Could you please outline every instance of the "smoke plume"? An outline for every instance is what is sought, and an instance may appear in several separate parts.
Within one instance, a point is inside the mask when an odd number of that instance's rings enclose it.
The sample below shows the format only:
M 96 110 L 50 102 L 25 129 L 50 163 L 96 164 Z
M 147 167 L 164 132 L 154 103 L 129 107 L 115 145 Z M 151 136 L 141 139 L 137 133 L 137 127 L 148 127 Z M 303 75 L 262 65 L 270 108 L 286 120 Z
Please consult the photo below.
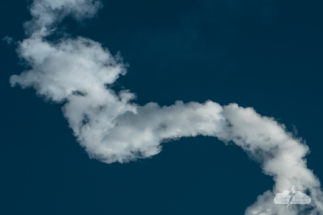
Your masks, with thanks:
M 30 8 L 32 20 L 24 24 L 27 38 L 18 43 L 17 53 L 28 65 L 29 69 L 18 75 L 11 76 L 10 81 L 11 86 L 19 85 L 23 88 L 33 87 L 39 95 L 55 102 L 64 102 L 63 112 L 78 141 L 91 157 L 106 163 L 118 162 L 123 163 L 142 158 L 147 158 L 158 154 L 161 150 L 161 143 L 165 141 L 174 140 L 184 137 L 192 137 L 200 135 L 215 137 L 225 142 L 233 142 L 244 149 L 250 157 L 260 162 L 264 173 L 273 177 L 275 184 L 272 191 L 268 191 L 258 197 L 256 202 L 246 210 L 246 215 L 292 215 L 305 214 L 305 209 L 312 214 L 323 214 L 323 196 L 320 183 L 316 176 L 307 167 L 305 157 L 309 152 L 308 146 L 272 118 L 259 115 L 253 108 L 244 108 L 234 104 L 223 106 L 209 100 L 202 104 L 195 102 L 185 103 L 178 101 L 171 106 L 160 106 L 156 103 L 152 102 L 142 106 L 138 105 L 133 102 L 135 95 L 127 90 L 116 93 L 108 86 L 117 80 L 119 76 L 126 74 L 126 67 L 119 56 L 112 56 L 110 52 L 99 43 L 83 37 L 73 38 L 64 37 L 53 43 L 46 38 L 52 34 L 60 21 L 65 17 L 70 16 L 79 21 L 93 17 L 102 6 L 98 0 L 34 0 Z M 276 193 L 294 186 L 301 191 L 308 192 L 313 200 L 310 208 L 292 206 L 288 208 L 281 205 L 275 205 L 273 201 Z

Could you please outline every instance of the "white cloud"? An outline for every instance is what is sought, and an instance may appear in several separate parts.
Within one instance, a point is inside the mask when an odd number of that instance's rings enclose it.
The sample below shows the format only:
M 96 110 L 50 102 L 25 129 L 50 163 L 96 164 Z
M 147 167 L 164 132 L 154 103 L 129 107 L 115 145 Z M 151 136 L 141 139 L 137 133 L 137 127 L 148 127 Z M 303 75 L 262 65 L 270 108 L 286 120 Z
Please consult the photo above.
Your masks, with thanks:
M 53 26 L 67 16 L 71 16 L 77 20 L 80 21 L 84 19 L 93 17 L 96 13 L 102 6 L 100 0 L 34 0 L 30 8 L 31 16 L 32 14 L 33 19 L 25 24 L 26 32 L 30 34 L 35 33 L 43 35 L 49 34 L 49 32 Z
M 49 34 L 48 29 L 67 15 L 71 15 L 80 20 L 84 18 L 93 16 L 101 6 L 97 1 L 85 0 L 35 0 L 31 8 L 33 20 L 25 25 L 28 31 L 32 31 L 30 37 L 19 43 L 17 52 L 21 58 L 27 61 L 31 68 L 19 75 L 14 75 L 9 79 L 12 86 L 19 85 L 23 88 L 28 87 L 34 87 L 38 94 L 56 102 L 67 101 L 62 110 L 78 140 L 91 157 L 107 163 L 118 162 L 122 163 L 141 158 L 146 158 L 158 154 L 161 150 L 160 142 L 171 140 L 175 140 L 182 137 L 193 137 L 199 135 L 216 137 L 225 142 L 232 141 L 246 151 L 249 155 L 260 163 L 265 174 L 271 175 L 276 183 L 272 191 L 268 191 L 258 197 L 257 202 L 246 210 L 247 215 L 265 214 L 294 215 L 303 213 L 298 209 L 291 207 L 286 209 L 274 204 L 274 193 L 287 189 L 293 185 L 299 190 L 304 191 L 309 190 L 314 207 L 311 213 L 318 212 L 323 213 L 323 197 L 320 187 L 320 183 L 311 170 L 307 169 L 305 156 L 310 151 L 301 139 L 286 131 L 285 127 L 277 122 L 272 118 L 260 116 L 253 108 L 243 108 L 234 103 L 223 107 L 217 103 L 208 101 L 203 104 L 192 102 L 185 104 L 178 100 L 174 105 L 161 107 L 155 103 L 149 103 L 144 106 L 140 106 L 132 102 L 135 95 L 128 91 L 123 91 L 117 94 L 111 89 L 107 88 L 107 84 L 112 84 L 121 75 L 126 73 L 125 66 L 117 56 L 112 56 L 107 49 L 103 48 L 100 43 L 81 37 L 74 39 L 62 39 L 54 44 L 48 41 L 43 37 Z

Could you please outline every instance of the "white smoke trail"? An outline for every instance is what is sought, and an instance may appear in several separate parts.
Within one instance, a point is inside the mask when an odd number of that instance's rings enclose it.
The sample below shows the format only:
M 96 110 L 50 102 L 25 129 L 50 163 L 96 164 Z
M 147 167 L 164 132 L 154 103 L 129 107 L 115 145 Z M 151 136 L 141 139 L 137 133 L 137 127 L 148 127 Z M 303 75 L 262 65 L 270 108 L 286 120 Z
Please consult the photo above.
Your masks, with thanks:
M 14 75 L 9 79 L 12 86 L 19 85 L 23 88 L 34 87 L 37 93 L 55 102 L 67 102 L 62 109 L 77 139 L 91 157 L 106 163 L 118 162 L 122 163 L 141 158 L 146 158 L 158 154 L 161 150 L 161 142 L 180 138 L 200 135 L 216 137 L 225 142 L 232 141 L 241 147 L 253 158 L 260 162 L 265 174 L 272 176 L 276 183 L 272 191 L 268 191 L 258 197 L 256 203 L 245 210 L 247 215 L 292 215 L 305 214 L 305 208 L 290 207 L 288 208 L 273 204 L 274 194 L 289 188 L 293 185 L 299 190 L 309 192 L 312 199 L 311 214 L 323 214 L 323 195 L 320 187 L 320 183 L 312 171 L 307 168 L 304 157 L 309 151 L 308 147 L 302 141 L 286 131 L 284 125 L 279 124 L 272 118 L 260 116 L 251 108 L 243 108 L 234 103 L 223 107 L 216 103 L 211 101 L 201 104 L 194 102 L 185 104 L 179 100 L 169 107 L 161 107 L 155 103 L 149 103 L 144 106 L 139 106 L 132 102 L 135 95 L 128 91 L 122 91 L 117 94 L 106 86 L 115 82 L 118 77 L 126 73 L 125 67 L 118 56 L 112 56 L 107 49 L 103 48 L 100 43 L 81 37 L 75 39 L 64 38 L 54 43 L 46 40 L 46 36 L 50 35 L 56 24 L 66 16 L 71 16 L 79 20 L 92 17 L 102 5 L 96 0 L 34 0 L 30 10 L 33 17 L 31 21 L 25 24 L 25 29 L 29 37 L 18 44 L 17 52 L 21 58 L 25 60 L 31 68 L 18 76 Z

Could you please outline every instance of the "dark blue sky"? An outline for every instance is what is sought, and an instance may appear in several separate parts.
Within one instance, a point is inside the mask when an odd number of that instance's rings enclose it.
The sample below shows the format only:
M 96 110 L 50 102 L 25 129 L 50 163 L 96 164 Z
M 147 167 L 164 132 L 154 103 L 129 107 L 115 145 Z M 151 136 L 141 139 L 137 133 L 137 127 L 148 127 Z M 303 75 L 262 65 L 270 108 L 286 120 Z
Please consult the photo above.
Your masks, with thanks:
M 234 102 L 244 107 L 254 107 L 259 114 L 273 117 L 292 131 L 295 126 L 310 148 L 311 154 L 307 156 L 309 166 L 319 178 L 323 180 L 322 155 L 322 93 L 323 7 L 323 1 L 281 0 L 254 1 L 240 0 L 231 1 L 217 0 L 143 0 L 139 1 L 123 0 L 104 0 L 104 7 L 95 18 L 80 25 L 69 19 L 60 25 L 73 36 L 81 35 L 100 42 L 114 54 L 119 51 L 129 66 L 127 75 L 120 78 L 115 87 L 128 89 L 137 94 L 137 103 L 143 104 L 154 101 L 162 105 L 172 105 L 176 100 L 204 102 L 209 99 L 224 105 Z M 94 215 L 109 214 L 113 215 L 126 214 L 156 215 L 169 214 L 243 214 L 246 208 L 256 201 L 256 197 L 273 186 L 272 178 L 263 174 L 261 168 L 239 148 L 233 145 L 227 146 L 215 139 L 205 137 L 187 138 L 163 144 L 163 152 L 152 158 L 126 164 L 105 164 L 89 159 L 87 154 L 78 144 L 61 112 L 61 104 L 54 104 L 36 96 L 34 89 L 22 90 L 18 87 L 10 88 L 9 77 L 24 70 L 15 53 L 15 46 L 1 42 L 0 46 L 1 84 L 1 141 L 0 148 L 0 214 L 89 214 Z M 23 0 L 13 1 L 3 0 L 0 8 L 1 38 L 8 35 L 19 41 L 24 38 L 22 24 L 31 18 L 27 9 L 28 3 Z M 239 194 L 239 200 L 232 203 L 232 191 Z

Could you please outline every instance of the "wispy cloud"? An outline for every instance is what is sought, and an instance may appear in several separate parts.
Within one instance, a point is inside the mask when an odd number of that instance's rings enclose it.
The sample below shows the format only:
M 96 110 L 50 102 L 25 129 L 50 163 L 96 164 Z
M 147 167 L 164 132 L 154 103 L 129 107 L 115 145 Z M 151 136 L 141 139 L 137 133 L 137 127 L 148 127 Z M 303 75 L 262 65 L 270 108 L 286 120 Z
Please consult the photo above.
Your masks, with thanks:
M 1 40 L 5 41 L 8 45 L 10 45 L 16 42 L 14 40 L 12 37 L 6 36 Z
M 126 75 L 126 69 L 124 64 L 119 56 L 113 56 L 100 43 L 81 37 L 74 39 L 65 37 L 58 41 L 52 42 L 46 40 L 46 36 L 50 35 L 58 22 L 68 15 L 80 20 L 92 17 L 102 5 L 99 1 L 87 0 L 34 0 L 30 9 L 33 19 L 24 25 L 29 37 L 19 43 L 17 51 L 20 57 L 26 61 L 31 68 L 19 75 L 11 75 L 10 82 L 12 86 L 19 85 L 23 88 L 34 87 L 38 94 L 56 102 L 66 102 L 63 108 L 64 115 L 78 140 L 92 158 L 96 158 L 106 163 L 118 162 L 122 163 L 137 159 L 150 157 L 159 153 L 162 141 L 175 140 L 182 137 L 193 137 L 199 135 L 215 137 L 227 143 L 231 141 L 244 149 L 251 158 L 259 162 L 265 174 L 272 176 L 276 183 L 272 191 L 268 191 L 258 197 L 257 201 L 245 211 L 247 215 L 266 214 L 292 215 L 303 214 L 302 208 L 288 207 L 281 207 L 273 202 L 275 194 L 294 185 L 298 190 L 309 191 L 313 204 L 311 214 L 323 213 L 323 197 L 319 181 L 312 171 L 307 168 L 305 157 L 309 152 L 309 148 L 302 140 L 286 130 L 285 126 L 276 122 L 273 118 L 261 116 L 252 108 L 244 108 L 234 104 L 223 106 L 209 100 L 202 104 L 194 102 L 186 103 L 177 100 L 174 105 L 162 107 L 152 102 L 141 107 L 133 102 L 135 95 L 126 89 L 116 94 L 108 85 L 114 83 L 120 75 Z

